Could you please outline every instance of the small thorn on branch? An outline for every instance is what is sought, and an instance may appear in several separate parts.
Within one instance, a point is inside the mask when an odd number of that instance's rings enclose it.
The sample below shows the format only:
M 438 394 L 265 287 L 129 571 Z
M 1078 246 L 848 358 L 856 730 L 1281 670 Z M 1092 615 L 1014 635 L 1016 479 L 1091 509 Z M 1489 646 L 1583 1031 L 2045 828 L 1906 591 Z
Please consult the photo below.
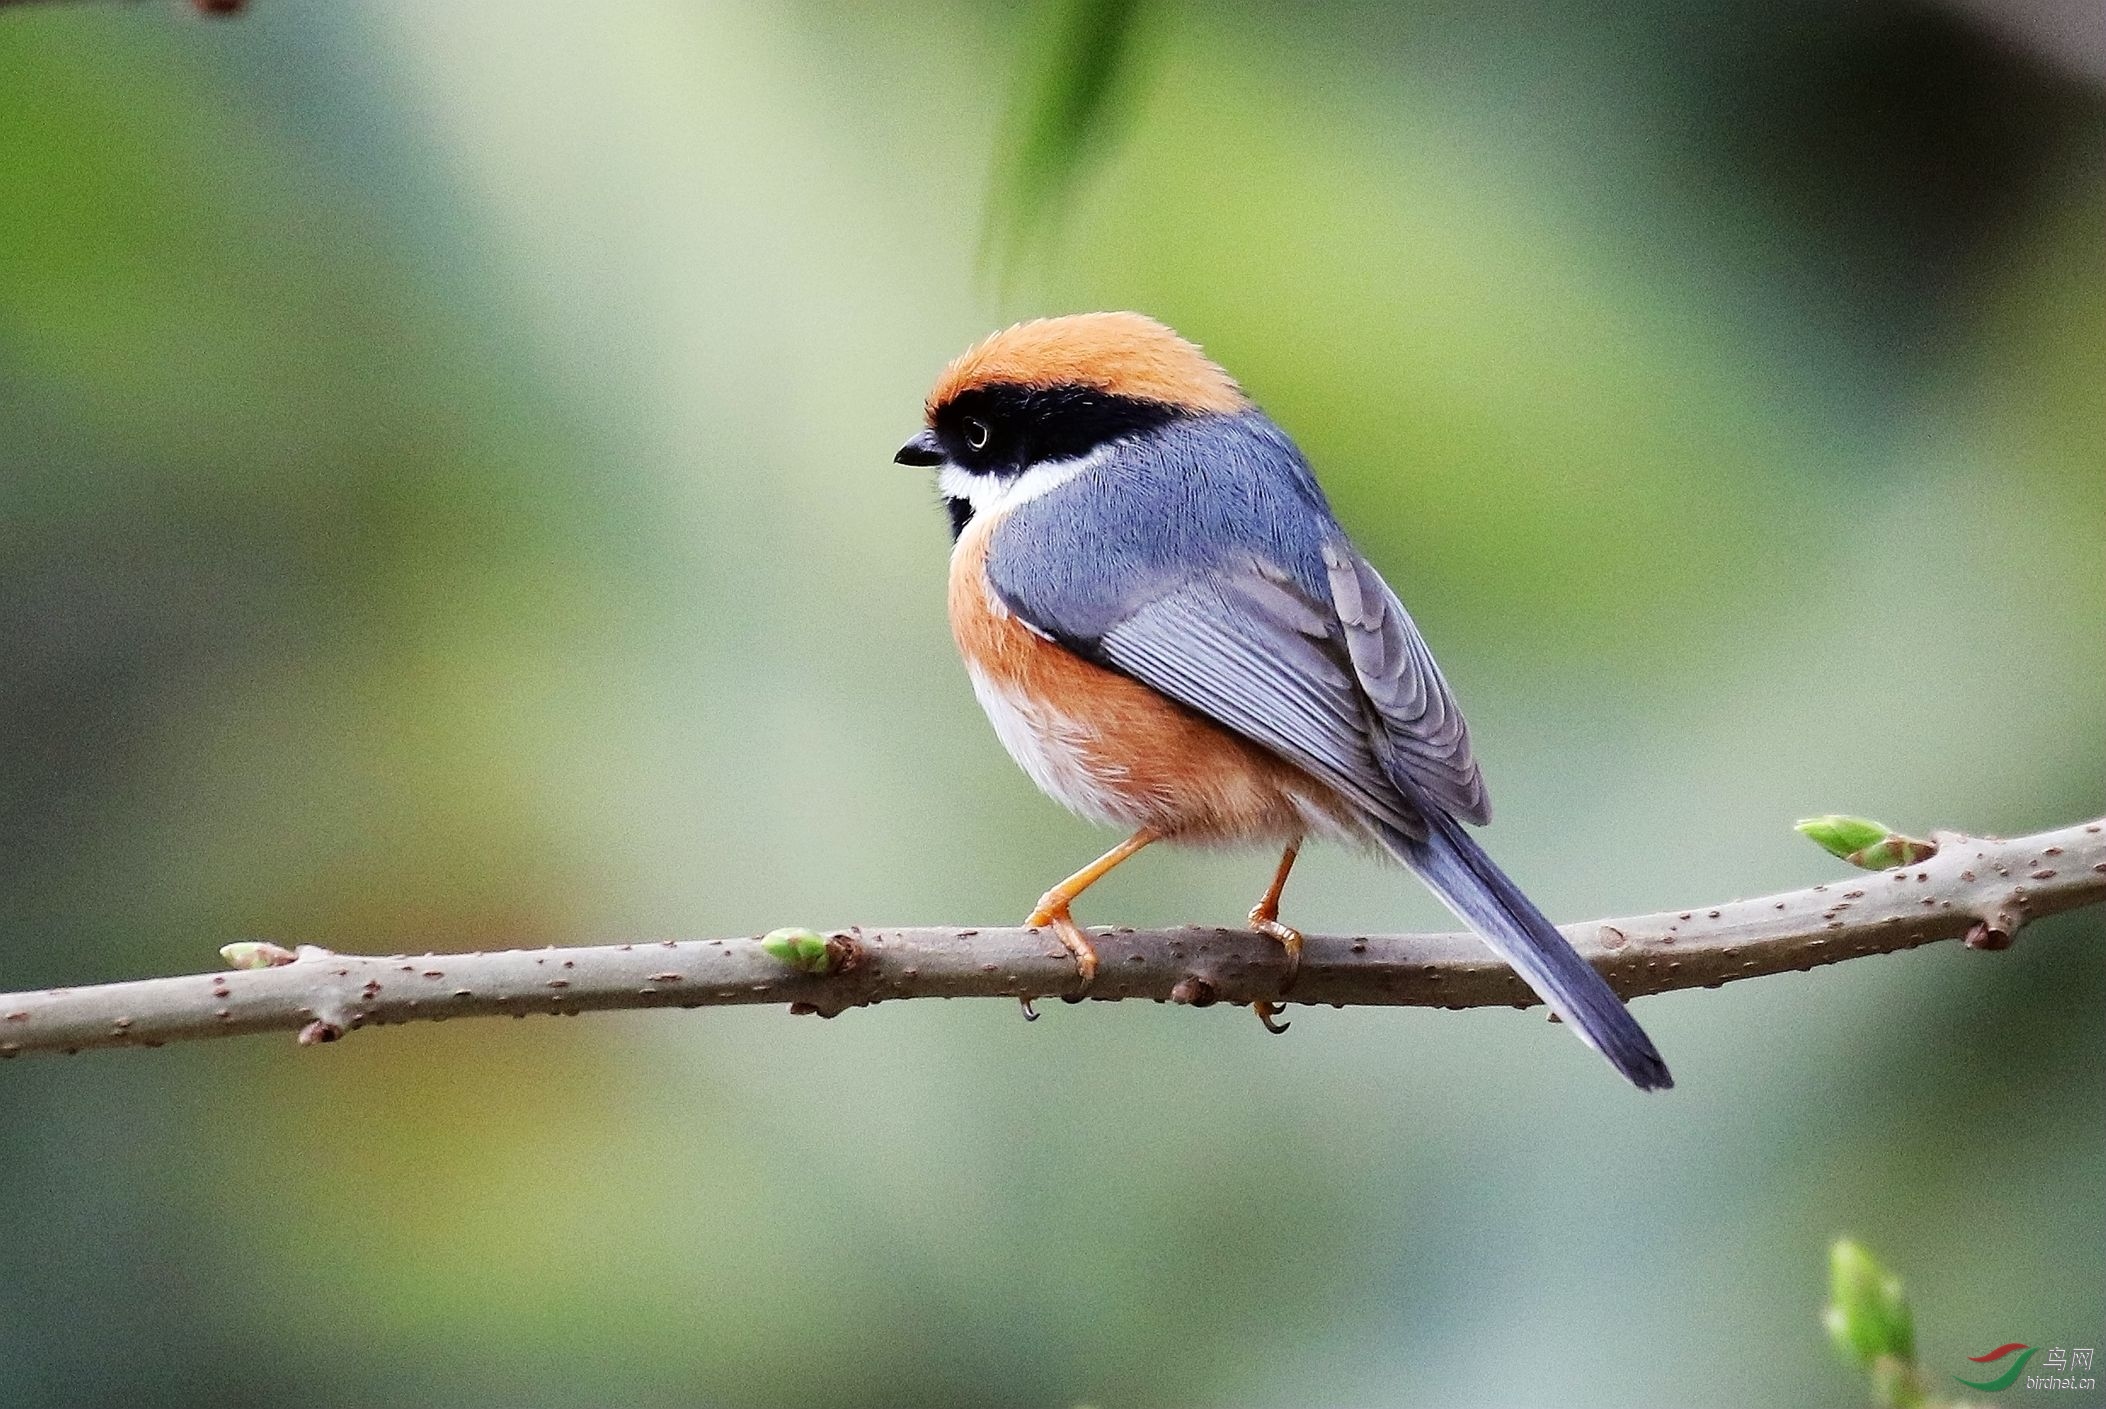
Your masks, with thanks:
M 1964 944 L 1971 949 L 1986 951 L 1998 951 L 2010 948 L 2014 941 L 2014 935 L 2009 930 L 1979 919 L 1970 928 L 1964 937 Z
M 1171 1001 L 1177 1004 L 1203 1008 L 1213 1005 L 1218 999 L 1213 983 L 1196 975 L 1187 975 L 1179 980 L 1173 987 L 1170 994 Z

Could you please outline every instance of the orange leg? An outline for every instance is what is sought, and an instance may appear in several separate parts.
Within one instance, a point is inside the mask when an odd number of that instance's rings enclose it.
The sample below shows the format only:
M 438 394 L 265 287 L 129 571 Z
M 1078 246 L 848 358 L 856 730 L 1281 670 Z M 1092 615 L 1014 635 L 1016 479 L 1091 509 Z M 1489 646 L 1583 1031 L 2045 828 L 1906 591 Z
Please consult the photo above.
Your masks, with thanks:
M 1163 836 L 1154 828 L 1144 828 L 1047 892 L 1024 923 L 1028 928 L 1050 927 L 1075 959 L 1084 992 L 1093 981 L 1098 967 L 1097 952 L 1069 914 L 1072 901 L 1112 870 Z M 1029 998 L 1022 1000 L 1027 1017 L 1035 1016 Z
M 1251 929 L 1278 942 L 1285 949 L 1287 968 L 1280 990 L 1283 995 L 1293 986 L 1297 974 L 1304 942 L 1303 936 L 1296 930 L 1278 921 L 1279 904 L 1301 844 L 1298 839 L 1286 847 L 1272 882 L 1248 916 Z M 1285 1005 L 1260 1001 L 1252 1004 L 1252 1008 L 1268 1031 L 1276 1034 L 1285 1032 L 1290 1024 L 1275 1022 Z

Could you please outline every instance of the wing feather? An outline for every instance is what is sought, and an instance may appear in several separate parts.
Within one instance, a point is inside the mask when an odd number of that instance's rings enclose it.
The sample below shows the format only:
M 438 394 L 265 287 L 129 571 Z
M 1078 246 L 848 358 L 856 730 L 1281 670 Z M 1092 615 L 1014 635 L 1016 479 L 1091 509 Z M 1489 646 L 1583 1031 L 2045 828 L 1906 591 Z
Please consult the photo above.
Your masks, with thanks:
M 1461 709 L 1416 625 L 1380 574 L 1342 537 L 1325 544 L 1323 555 L 1349 658 L 1377 718 L 1394 767 L 1408 774 L 1420 793 L 1459 818 L 1481 825 L 1490 819 L 1489 803 Z
M 1411 619 L 1381 576 L 1348 542 L 1293 443 L 1259 412 L 1191 418 L 1117 447 L 1062 487 L 1022 503 L 1000 522 L 987 560 L 990 583 L 1021 620 L 1055 641 L 1166 694 L 1312 772 L 1370 816 L 1415 838 L 1426 834 L 1421 808 L 1436 806 L 1470 822 L 1486 821 L 1489 810 L 1461 711 Z
M 1308 605 L 1260 593 L 1255 597 L 1211 579 L 1192 583 L 1142 604 L 1100 638 L 1094 654 L 1106 664 L 1187 705 L 1303 767 L 1368 814 L 1416 835 L 1424 824 L 1400 796 L 1374 753 L 1361 698 L 1336 629 L 1319 638 L 1296 628 L 1313 620 Z M 1267 601 L 1288 614 L 1266 615 Z

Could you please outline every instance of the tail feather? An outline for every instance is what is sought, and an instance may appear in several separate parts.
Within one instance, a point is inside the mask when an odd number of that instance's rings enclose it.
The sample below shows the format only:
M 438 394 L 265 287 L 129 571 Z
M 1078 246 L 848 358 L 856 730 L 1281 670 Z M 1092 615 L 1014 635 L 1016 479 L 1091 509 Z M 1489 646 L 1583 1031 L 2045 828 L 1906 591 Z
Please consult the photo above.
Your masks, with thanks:
M 1654 1045 L 1607 982 L 1584 960 L 1510 878 L 1506 876 L 1460 824 L 1435 807 L 1427 807 L 1428 835 L 1423 841 L 1382 825 L 1379 829 L 1386 848 L 1414 872 L 1519 975 L 1590 1046 L 1600 1053 L 1631 1083 L 1642 1090 L 1668 1089 L 1674 1082 Z

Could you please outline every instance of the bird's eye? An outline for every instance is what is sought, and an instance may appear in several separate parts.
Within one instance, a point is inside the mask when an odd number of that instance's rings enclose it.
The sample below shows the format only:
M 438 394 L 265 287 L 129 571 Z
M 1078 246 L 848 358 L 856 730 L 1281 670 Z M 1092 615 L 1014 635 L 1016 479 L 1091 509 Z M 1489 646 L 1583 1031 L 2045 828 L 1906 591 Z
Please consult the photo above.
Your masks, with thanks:
M 963 427 L 964 438 L 969 448 L 975 452 L 985 450 L 991 440 L 991 428 L 987 422 L 979 418 L 969 417 L 964 420 Z

